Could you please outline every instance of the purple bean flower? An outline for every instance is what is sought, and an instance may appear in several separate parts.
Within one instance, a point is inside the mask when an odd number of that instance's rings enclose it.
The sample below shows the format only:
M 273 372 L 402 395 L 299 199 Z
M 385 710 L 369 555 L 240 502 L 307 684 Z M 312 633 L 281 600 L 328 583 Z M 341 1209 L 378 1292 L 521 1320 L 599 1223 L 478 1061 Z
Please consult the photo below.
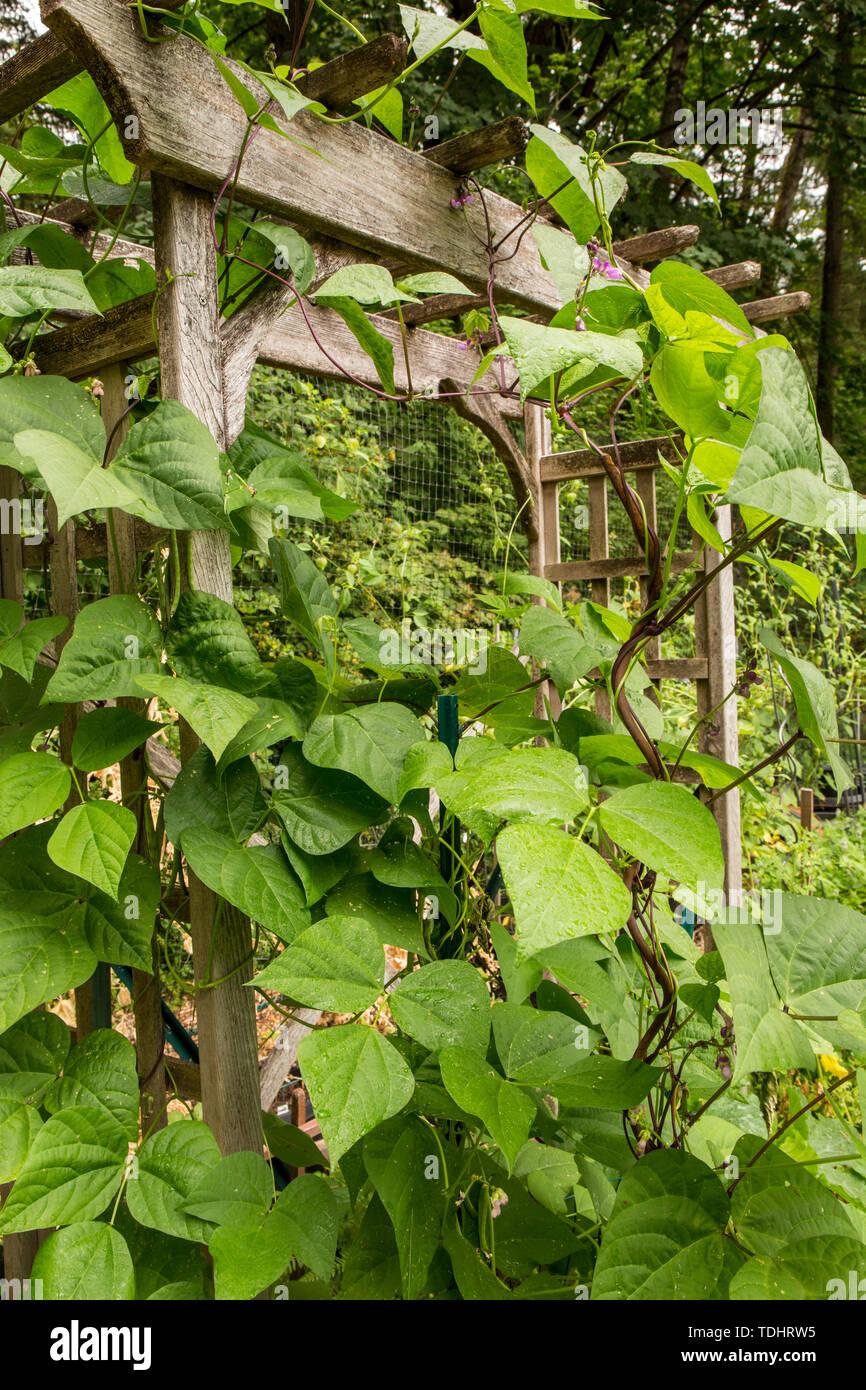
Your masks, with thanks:
M 593 256 L 592 269 L 606 278 L 614 281 L 623 279 L 623 272 L 617 267 L 612 264 L 605 253 L 599 251 Z
M 450 200 L 450 207 L 456 210 L 474 201 L 474 194 L 468 193 L 460 193 L 458 196 Z
M 577 314 L 575 324 L 575 329 L 582 332 L 586 331 L 587 327 L 585 322 L 583 318 Z

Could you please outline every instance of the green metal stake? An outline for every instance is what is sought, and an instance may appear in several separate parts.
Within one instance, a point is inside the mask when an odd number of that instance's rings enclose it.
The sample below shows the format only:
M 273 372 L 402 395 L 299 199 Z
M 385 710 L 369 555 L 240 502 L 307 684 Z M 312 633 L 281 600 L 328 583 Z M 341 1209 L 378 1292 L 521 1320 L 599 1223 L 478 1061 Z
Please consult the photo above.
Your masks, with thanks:
M 459 877 L 459 856 L 461 833 L 460 823 L 455 817 L 445 830 L 446 808 L 440 807 L 440 833 L 443 839 L 440 849 L 440 874 L 456 891 Z M 458 699 L 456 695 L 439 695 L 437 705 L 438 727 L 438 740 L 447 747 L 453 762 L 460 741 L 458 711 Z M 443 957 L 453 957 L 457 952 L 460 944 L 456 936 L 443 942 L 450 926 L 440 904 L 440 917 L 433 930 L 431 940 Z

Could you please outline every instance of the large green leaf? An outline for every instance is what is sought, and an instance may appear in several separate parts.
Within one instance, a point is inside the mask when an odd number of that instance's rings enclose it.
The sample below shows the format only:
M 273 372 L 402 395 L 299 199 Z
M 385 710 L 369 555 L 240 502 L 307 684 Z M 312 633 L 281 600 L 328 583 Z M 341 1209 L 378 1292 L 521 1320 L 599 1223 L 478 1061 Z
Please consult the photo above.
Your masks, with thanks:
M 126 1196 L 130 1214 L 142 1225 L 189 1240 L 207 1240 L 208 1224 L 186 1213 L 186 1204 L 207 1173 L 220 1162 L 220 1153 L 217 1143 L 208 1127 L 199 1121 L 182 1120 L 154 1133 L 144 1144 L 138 1155 L 137 1165 L 127 1183 Z
M 136 834 L 136 818 L 130 809 L 107 800 L 85 802 L 70 809 L 60 822 L 48 842 L 48 854 L 56 865 L 94 885 L 112 898 L 117 899 L 122 873 Z
M 484 1054 L 490 1032 L 490 1000 L 486 984 L 477 970 L 465 961 L 444 960 L 432 962 L 404 978 L 388 997 L 392 1015 L 399 1028 L 434 1053 L 444 1047 L 459 1046 Z
M 307 726 L 300 709 L 282 700 L 263 697 L 255 697 L 258 712 L 234 737 L 221 755 L 218 770 L 221 775 L 233 763 L 252 754 L 262 751 L 289 738 L 302 739 Z
M 43 1102 L 50 1115 L 73 1106 L 83 1106 L 104 1111 L 120 1124 L 129 1139 L 134 1141 L 138 1134 L 139 1087 L 134 1046 L 124 1036 L 110 1029 L 101 1028 L 86 1037 L 74 1047 L 63 1065 L 62 1074 L 46 1093 Z
M 520 16 L 504 7 L 498 8 L 488 6 L 481 9 L 479 16 L 479 26 L 488 51 L 473 49 L 469 51 L 469 56 L 486 68 L 509 90 L 513 92 L 535 110 L 535 96 L 528 77 L 527 47 Z
M 631 896 L 620 879 L 592 847 L 554 827 L 527 824 L 509 827 L 497 837 L 497 850 L 518 926 L 518 955 L 521 960 L 543 949 L 577 937 L 617 930 L 624 926 L 632 909 Z
M 8 266 L 0 269 L 0 315 L 12 318 L 53 310 L 70 310 L 93 314 L 99 312 L 90 295 L 80 270 L 63 269 L 57 270 L 39 266 Z
M 285 787 L 280 782 L 273 796 L 273 805 L 289 836 L 304 852 L 315 855 L 329 854 L 339 849 L 362 830 L 382 820 L 388 803 L 368 789 L 363 782 L 343 772 L 315 767 L 304 758 L 300 748 L 289 744 L 284 750 L 280 764 L 285 770 Z
M 188 1213 L 205 1221 L 223 1225 L 241 1224 L 267 1211 L 273 1198 L 274 1186 L 272 1172 L 260 1154 L 242 1151 L 226 1155 L 215 1166 L 207 1169 L 200 1181 L 190 1194 L 184 1209 Z
M 0 762 L 0 837 L 4 837 L 37 821 L 51 816 L 66 800 L 71 786 L 71 774 L 65 764 L 54 755 L 42 752 L 21 752 Z
M 702 165 L 690 160 L 685 160 L 674 155 L 669 156 L 651 151 L 637 151 L 630 156 L 630 162 L 634 163 L 666 166 L 686 179 L 694 183 L 718 205 L 718 197 L 710 177 Z M 676 262 L 665 263 L 677 268 L 692 269 Z
M 397 802 L 399 780 L 406 754 L 412 745 L 426 740 L 426 735 L 417 718 L 401 705 L 383 702 L 367 705 L 343 714 L 321 716 L 314 721 L 303 742 L 303 752 L 308 761 L 320 766 L 353 773 L 387 801 Z
M 105 430 L 95 402 L 91 395 L 80 386 L 62 377 L 40 376 L 6 376 L 0 379 L 0 460 L 32 477 L 33 471 L 22 467 L 21 456 L 15 448 L 13 442 L 15 434 L 29 429 L 44 430 L 61 434 L 85 453 L 100 458 L 105 446 Z
M 402 1288 L 400 1261 L 393 1224 L 375 1191 L 367 1206 L 357 1235 L 348 1248 L 338 1298 L 348 1301 L 389 1300 L 398 1298 Z
M 700 882 L 705 889 L 721 887 L 724 876 L 724 864 L 719 831 L 711 812 L 681 784 L 653 782 L 640 784 L 617 791 L 599 806 L 599 818 L 606 832 L 616 844 L 652 869 L 695 889 Z
M 551 822 L 571 821 L 589 805 L 584 771 L 576 758 L 565 750 L 553 748 L 521 748 L 486 760 L 475 767 L 463 766 L 464 785 L 452 796 L 446 798 L 449 809 L 462 820 L 475 811 L 511 821 L 529 820 Z
M 0 958 L 4 962 L 0 980 L 0 1030 L 8 1028 L 31 1009 L 78 986 L 91 976 L 97 964 L 97 958 L 90 949 L 80 922 L 71 917 L 67 906 L 49 916 L 32 908 L 14 908 L 0 905 Z
M 392 1221 L 400 1262 L 403 1298 L 412 1301 L 423 1294 L 432 1260 L 438 1246 L 442 1224 L 444 1176 L 431 1130 L 416 1116 L 393 1118 L 367 1136 L 363 1143 L 363 1161 L 376 1192 Z
M 179 676 L 214 685 L 224 686 L 242 694 L 251 695 L 272 681 L 272 676 L 264 667 L 247 632 L 241 617 L 233 605 L 214 595 L 195 590 L 188 590 L 182 594 L 170 624 L 166 639 L 166 653 L 169 661 Z
M 32 681 L 36 662 L 39 655 L 48 643 L 68 626 L 68 619 L 61 615 L 54 617 L 47 616 L 25 623 L 21 630 L 10 637 L 0 645 L 0 665 L 16 672 L 27 682 Z
M 866 1001 L 866 916 L 843 904 L 816 897 L 779 893 L 780 921 L 774 922 L 778 930 L 766 934 L 765 942 L 770 971 L 778 994 L 792 1014 L 820 1019 L 815 1025 L 817 1033 L 837 1047 L 859 1050 L 860 1038 L 832 1019 L 843 1010 L 861 1012 Z
M 540 125 L 532 125 L 532 137 L 526 151 L 527 172 L 539 194 L 549 200 L 569 228 L 578 244 L 586 243 L 598 229 L 600 219 L 586 162 L 585 151 L 560 133 Z M 626 180 L 618 170 L 607 168 L 601 171 L 597 186 L 597 196 L 602 210 L 608 217 L 626 189 Z
M 310 1007 L 346 1013 L 357 1013 L 367 1008 L 381 994 L 384 984 L 384 958 L 382 944 L 375 932 L 362 920 L 345 917 L 327 917 L 293 938 L 291 944 L 252 982 L 254 987 L 278 992 Z
M 181 768 L 165 800 L 166 835 L 173 845 L 179 848 L 183 832 L 192 829 L 212 831 L 239 844 L 244 844 L 261 823 L 266 813 L 266 807 L 258 774 L 252 762 L 246 759 L 230 765 L 222 777 L 218 776 L 214 760 L 208 749 L 202 745 Z
M 217 446 L 206 426 L 186 407 L 175 401 L 168 400 L 160 403 L 155 410 L 133 426 L 106 472 L 121 483 L 138 500 L 131 510 L 153 524 L 179 530 L 202 530 L 229 529 L 229 523 L 223 507 L 223 482 Z
M 0 1232 L 25 1231 L 92 1220 L 103 1212 L 119 1187 L 126 1162 L 128 1147 L 127 1135 L 122 1125 L 106 1111 L 88 1107 L 70 1107 L 51 1117 L 36 1135 L 31 1150 L 0 1216 Z
M 723 959 L 730 992 L 736 1039 L 735 1082 L 746 1078 L 753 1071 L 785 1071 L 792 1067 L 815 1068 L 814 1052 L 805 1029 L 785 1012 L 770 973 L 763 929 L 757 924 L 713 924 L 713 934 Z
M 42 1282 L 42 1297 L 48 1301 L 115 1301 L 130 1300 L 135 1297 L 135 1272 L 129 1250 L 121 1234 L 105 1222 L 80 1222 L 51 1234 L 38 1250 L 32 1268 L 32 1278 Z
M 448 1092 L 462 1109 L 479 1118 L 501 1150 L 510 1174 L 518 1153 L 528 1138 L 536 1110 L 535 1102 L 515 1084 L 506 1080 L 480 1055 L 463 1047 L 446 1047 L 440 1053 L 439 1059 L 443 1082 Z
M 309 556 L 288 540 L 271 539 L 269 551 L 280 581 L 282 610 L 287 617 L 323 656 L 327 670 L 333 674 L 336 668 L 335 638 L 338 609 L 337 603 L 327 581 Z
M 721 320 L 751 337 L 754 331 L 740 306 L 718 285 L 695 267 L 677 261 L 669 260 L 657 265 L 651 274 L 650 280 L 668 304 L 684 317 L 688 311 L 694 311 Z M 632 156 L 632 162 L 651 163 L 667 163 L 666 159 L 640 153 Z
M 83 771 L 94 771 L 113 766 L 143 744 L 151 735 L 162 727 L 160 723 L 148 720 L 138 713 L 119 706 L 96 708 L 83 714 L 75 729 L 72 745 L 72 762 Z
M 58 524 L 62 526 L 69 518 L 93 508 L 122 508 L 131 511 L 136 495 L 108 470 L 102 468 L 101 458 L 84 452 L 64 436 L 42 430 L 28 429 L 15 434 L 14 446 L 22 458 L 36 468 L 56 503 Z
M 629 340 L 588 330 L 580 332 L 537 324 L 528 319 L 519 319 L 501 316 L 499 321 L 520 377 L 521 399 L 524 400 L 552 376 L 580 362 L 609 368 L 615 375 L 630 379 L 638 375 L 643 367 L 643 356 L 638 346 Z
M 760 628 L 759 640 L 776 660 L 784 673 L 793 694 L 800 728 L 827 759 L 832 770 L 837 789 L 840 793 L 854 784 L 851 773 L 837 752 L 838 728 L 834 688 L 819 669 L 810 662 L 791 655 L 785 651 L 772 628 L 765 625 Z
M 660 1150 L 647 1155 L 621 1180 L 615 1208 L 604 1234 L 591 1288 L 591 1299 L 626 1301 L 639 1300 L 680 1301 L 712 1298 L 723 1276 L 725 1263 L 724 1232 L 728 1217 L 728 1205 L 724 1189 L 716 1173 L 693 1157 L 680 1151 Z
M 810 527 L 830 525 L 849 493 L 830 487 L 824 479 L 820 435 L 805 373 L 794 352 L 773 346 L 761 351 L 759 359 L 763 380 L 759 408 L 726 496 L 729 500 Z
M 292 940 L 309 926 L 310 918 L 299 883 L 289 867 L 280 846 L 273 844 L 246 847 L 237 845 L 230 837 L 204 827 L 192 827 L 182 832 L 181 845 L 190 867 L 199 879 L 253 920 L 260 923 L 283 940 Z
M 381 1034 L 364 1025 L 350 1024 L 315 1030 L 300 1043 L 298 1054 L 302 1075 L 321 1126 L 332 1167 L 357 1140 L 403 1108 L 412 1096 L 415 1082 L 412 1072 L 397 1050 Z
M 428 949 L 423 938 L 413 895 L 410 891 L 398 889 L 380 884 L 369 874 L 353 874 L 328 893 L 325 906 L 329 915 L 345 915 L 362 918 L 375 930 L 383 944 L 396 946 L 418 956 L 427 957 Z
M 752 1166 L 745 1165 L 761 1148 L 760 1140 L 747 1136 L 738 1143 L 735 1153 L 743 1170 L 732 1194 L 731 1215 L 739 1241 L 753 1254 L 775 1256 L 784 1254 L 787 1245 L 805 1240 L 835 1237 L 855 1237 L 857 1232 L 844 1204 L 830 1193 L 825 1185 L 804 1166 L 779 1149 L 770 1149 Z
M 253 700 L 232 690 L 179 676 L 149 675 L 140 677 L 136 693 L 141 694 L 142 690 L 158 696 L 188 722 L 192 729 L 207 746 L 215 758 L 219 759 L 230 742 L 258 711 Z
M 101 167 L 115 184 L 129 185 L 135 173 L 135 167 L 125 156 L 122 142 L 110 113 L 91 75 L 85 72 L 81 72 L 47 95 L 45 101 L 47 105 L 71 118 L 88 143 L 92 143 L 95 154 Z M 124 189 L 127 198 L 128 190 Z
M 862 1281 L 866 1276 L 866 1244 L 852 1237 L 840 1236 L 819 1236 L 791 1243 L 776 1257 L 758 1255 L 744 1263 L 730 1282 L 730 1301 L 768 1302 L 787 1301 L 795 1302 L 861 1298 Z
M 25 1016 L 17 1023 L 0 1034 L 0 1094 L 17 1096 L 24 1101 L 37 1101 L 54 1080 L 69 1054 L 71 1041 L 69 1027 L 56 1015 L 43 1010 Z
M 162 637 L 158 622 L 150 609 L 138 599 L 130 595 L 116 595 L 89 603 L 77 616 L 73 633 L 63 648 L 57 668 L 47 687 L 46 697 L 51 700 L 74 702 L 86 700 L 102 700 L 123 696 L 142 696 L 136 679 L 140 676 L 156 675 L 160 668 Z
M 562 696 L 599 664 L 600 654 L 581 635 L 575 626 L 550 608 L 533 604 L 527 610 L 520 627 L 520 654 L 536 656 L 547 665 Z
M 335 1256 L 338 1227 L 338 1205 L 326 1181 L 318 1176 L 306 1174 L 297 1178 L 283 1190 L 272 1209 L 242 1222 L 219 1227 L 210 1238 L 209 1248 L 214 1264 L 216 1299 L 250 1299 L 280 1276 L 294 1257 L 307 1266 L 322 1280 L 330 1280 Z

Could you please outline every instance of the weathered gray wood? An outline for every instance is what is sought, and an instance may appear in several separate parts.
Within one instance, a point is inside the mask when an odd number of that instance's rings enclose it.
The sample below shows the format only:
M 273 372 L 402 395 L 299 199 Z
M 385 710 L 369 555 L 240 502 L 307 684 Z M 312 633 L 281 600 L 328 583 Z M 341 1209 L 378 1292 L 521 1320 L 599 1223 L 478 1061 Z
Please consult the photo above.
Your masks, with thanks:
M 801 825 L 801 829 L 811 831 L 814 827 L 814 789 L 810 787 L 802 787 L 800 791 L 799 804 Z
M 268 365 L 340 379 L 345 373 L 376 388 L 380 384 L 372 363 L 342 319 L 332 310 L 312 305 L 307 312 L 322 349 L 316 344 L 297 305 L 274 320 L 272 315 L 282 298 L 279 287 L 268 286 L 261 298 L 229 320 L 223 329 L 229 361 L 233 363 L 227 387 L 232 393 L 234 422 L 237 418 L 237 394 L 241 360 L 249 360 L 243 341 L 244 324 L 252 331 L 265 327 L 257 342 L 258 359 Z M 47 334 L 37 340 L 36 360 L 41 372 L 79 379 L 102 372 L 115 361 L 138 360 L 154 354 L 151 294 Z M 414 390 L 436 392 L 445 377 L 457 381 L 463 390 L 468 389 L 481 358 L 475 348 L 462 348 L 458 339 L 416 328 L 407 332 Z M 400 392 L 409 390 L 398 323 L 374 314 L 371 322 L 394 346 L 396 383 Z M 506 418 L 521 419 L 521 409 L 517 396 L 498 400 L 498 407 Z M 246 314 L 234 330 L 231 325 L 241 313 Z M 491 377 L 478 385 L 485 390 Z
M 657 230 L 613 243 L 613 250 L 616 257 L 621 257 L 636 265 L 662 259 L 694 244 L 699 239 L 700 229 L 697 225 L 683 225 Z
M 248 920 L 227 904 L 218 905 L 215 896 L 190 872 L 190 930 L 193 946 L 204 1115 L 224 1153 L 260 1149 L 262 1141 L 254 994 L 245 984 L 251 977 L 251 938 Z M 175 278 L 159 296 L 157 311 L 163 397 L 180 400 L 207 425 L 220 447 L 224 447 L 224 411 L 216 259 L 210 231 L 211 198 L 200 192 L 155 175 L 153 181 L 154 223 L 158 287 L 165 284 L 169 270 Z M 232 601 L 230 545 L 226 532 L 196 532 L 190 534 L 192 581 L 197 588 Z M 184 762 L 199 744 L 189 727 L 182 724 L 181 739 Z
M 358 98 L 373 92 L 398 77 L 405 67 L 408 48 L 407 40 L 392 33 L 386 33 L 363 45 L 338 56 L 297 78 L 294 83 L 306 96 L 335 108 L 345 106 Z
M 565 452 L 544 457 L 540 462 L 542 480 L 546 482 L 561 481 L 573 478 L 606 477 L 605 469 L 597 453 L 592 449 Z M 682 449 L 682 437 L 675 438 L 673 444 L 667 435 L 644 440 L 623 443 L 619 446 L 621 464 L 626 472 L 644 468 L 656 469 L 659 453 L 667 462 L 676 463 L 680 460 L 675 447 Z
M 686 658 L 665 658 L 653 660 L 647 660 L 646 665 L 648 673 L 653 680 L 671 679 L 690 680 L 697 680 L 706 679 L 708 675 L 708 662 L 706 656 Z
M 762 268 L 760 263 L 752 261 L 746 261 L 739 263 L 717 267 L 703 272 L 705 276 L 716 284 L 728 291 L 751 284 L 761 278 Z
M 697 713 L 701 719 L 716 709 L 709 723 L 702 724 L 698 737 L 699 748 L 737 767 L 739 756 L 736 694 L 722 702 L 736 685 L 736 643 L 733 572 L 731 566 L 726 566 L 698 599 L 695 609 L 695 656 L 706 658 L 708 664 L 707 679 L 699 681 L 697 687 Z M 742 869 L 739 789 L 716 800 L 711 808 L 719 827 L 725 861 L 725 888 L 728 893 L 739 894 L 742 886 Z M 731 535 L 731 507 L 723 506 L 717 510 L 716 525 L 722 539 L 729 540 Z M 708 546 L 705 551 L 705 566 L 709 572 L 719 567 L 722 556 Z M 719 732 L 710 732 L 710 724 Z
M 317 307 L 308 310 L 310 321 L 322 348 L 314 341 L 299 309 L 295 306 L 282 315 L 264 335 L 259 348 L 259 360 L 270 366 L 291 367 L 295 370 L 338 379 L 346 374 L 369 385 L 379 385 L 372 363 L 343 321 L 333 310 Z M 417 392 L 437 392 L 440 383 L 447 379 L 458 382 L 458 389 L 467 390 L 478 365 L 479 357 L 473 348 L 461 348 L 459 340 L 414 327 L 407 332 L 413 388 Z M 380 316 L 371 315 L 372 324 L 394 345 L 395 380 L 399 393 L 407 392 L 408 384 L 399 325 Z M 507 418 L 521 419 L 519 399 L 497 398 L 497 406 Z M 489 374 L 478 385 L 495 391 L 494 378 Z
M 419 304 L 408 303 L 402 306 L 402 315 L 404 323 L 408 326 L 417 326 L 440 319 L 455 318 L 471 309 L 487 305 L 488 300 L 486 295 L 475 295 L 455 293 L 431 295 Z M 382 318 L 397 319 L 399 314 L 396 309 L 383 312 Z
M 511 116 L 494 124 L 482 127 L 427 147 L 422 151 L 425 158 L 457 174 L 467 174 L 522 152 L 528 143 L 529 133 L 527 125 L 520 117 Z
M 644 556 L 627 556 L 623 557 L 594 559 L 545 565 L 545 577 L 555 581 L 568 581 L 605 580 L 624 577 L 638 577 L 649 574 Z M 694 552 L 675 552 L 672 558 L 671 573 L 681 573 L 695 565 L 696 556 Z
M 284 1025 L 260 1068 L 260 1095 L 261 1109 L 266 1112 L 271 1111 L 280 1090 L 297 1058 L 298 1046 L 321 1017 L 321 1011 L 303 1007 L 294 1011 L 296 1021 Z
M 811 295 L 803 290 L 754 301 L 741 306 L 744 314 L 750 323 L 759 323 L 793 315 L 809 308 L 811 304 Z
M 258 357 L 261 342 L 268 330 L 272 329 L 279 316 L 294 297 L 294 292 L 287 286 L 278 282 L 266 285 L 229 319 L 222 330 L 223 385 L 226 447 L 230 447 L 243 429 L 246 413 L 246 401 L 250 378 Z
M 449 206 L 459 177 L 359 124 L 330 125 L 303 111 L 289 123 L 296 145 L 263 128 L 249 146 L 238 177 L 237 197 L 300 221 L 311 228 L 382 255 L 396 255 L 417 266 L 450 270 L 476 290 L 487 285 L 488 255 L 475 236 L 484 232 L 484 212 L 479 200 L 458 213 Z M 138 136 L 125 142 L 127 156 L 142 165 L 213 191 L 224 183 L 241 148 L 246 123 L 240 107 L 216 69 L 191 39 L 150 45 L 141 38 L 135 13 L 114 0 L 44 0 L 44 21 L 86 63 L 117 121 L 138 117 Z M 534 238 L 524 237 L 515 256 L 498 266 L 497 293 L 501 299 L 534 309 L 555 310 L 562 304 L 550 274 L 543 268 Z M 488 192 L 486 202 L 495 237 L 503 235 L 523 214 L 510 200 Z M 265 106 L 268 93 L 237 65 L 233 70 Z
M 0 66 L 0 124 L 16 116 L 38 101 L 50 91 L 68 80 L 81 70 L 80 62 L 57 37 L 49 32 L 39 36 Z
M 84 64 L 58 37 L 49 32 L 38 36 L 0 66 L 0 124 L 21 113 L 83 70 Z M 160 8 L 169 10 L 178 8 L 185 0 L 160 0 Z

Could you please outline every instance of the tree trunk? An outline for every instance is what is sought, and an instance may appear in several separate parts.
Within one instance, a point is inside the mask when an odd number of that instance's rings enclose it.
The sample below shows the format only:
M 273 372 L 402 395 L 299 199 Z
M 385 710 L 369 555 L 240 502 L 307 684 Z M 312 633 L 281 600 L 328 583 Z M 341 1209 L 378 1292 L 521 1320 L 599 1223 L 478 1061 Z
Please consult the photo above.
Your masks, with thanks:
M 846 170 L 846 129 L 849 112 L 848 94 L 852 87 L 850 46 L 853 36 L 852 18 L 846 4 L 838 11 L 833 79 L 835 120 L 831 129 L 828 154 L 828 172 L 825 202 L 825 238 L 816 384 L 816 405 L 820 426 L 825 436 L 832 442 L 834 429 L 834 406 L 841 332 L 843 246 Z
M 685 0 L 681 0 L 677 14 L 677 32 L 671 45 L 664 99 L 657 138 L 660 144 L 669 146 L 673 142 L 677 111 L 683 107 L 685 85 L 693 32 L 693 23 L 687 23 L 689 7 Z
M 771 230 L 773 234 L 781 236 L 787 232 L 793 212 L 796 199 L 805 169 L 806 157 L 814 133 L 808 113 L 801 108 L 798 117 L 798 127 L 794 132 L 782 172 L 780 187 L 771 223 Z

